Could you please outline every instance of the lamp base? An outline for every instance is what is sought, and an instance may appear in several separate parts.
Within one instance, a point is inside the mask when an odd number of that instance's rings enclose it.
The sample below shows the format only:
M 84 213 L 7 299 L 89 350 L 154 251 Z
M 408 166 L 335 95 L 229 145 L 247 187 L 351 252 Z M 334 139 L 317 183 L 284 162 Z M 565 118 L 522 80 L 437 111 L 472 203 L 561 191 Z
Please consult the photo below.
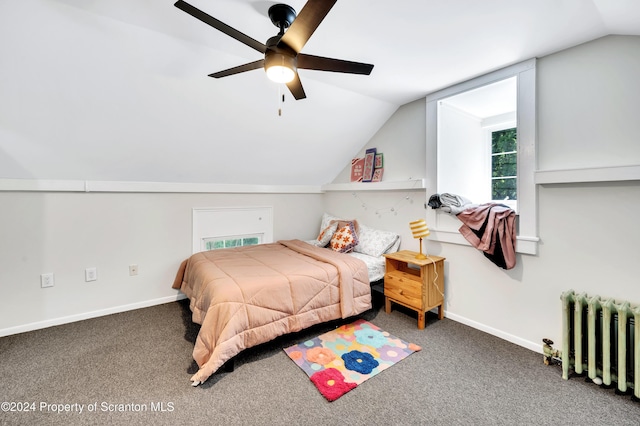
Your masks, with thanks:
M 422 253 L 422 238 L 419 238 L 420 247 L 420 251 L 419 254 L 418 254 L 414 257 L 417 259 L 423 260 L 428 258 L 427 257 L 426 255 Z

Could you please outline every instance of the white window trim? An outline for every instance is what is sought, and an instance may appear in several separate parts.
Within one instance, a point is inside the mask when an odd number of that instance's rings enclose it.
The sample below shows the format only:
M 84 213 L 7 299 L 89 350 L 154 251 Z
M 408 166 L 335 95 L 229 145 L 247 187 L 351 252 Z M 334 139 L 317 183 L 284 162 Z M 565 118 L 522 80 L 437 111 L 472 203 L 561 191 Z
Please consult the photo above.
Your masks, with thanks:
M 536 149 L 536 58 L 528 60 L 433 93 L 426 97 L 426 149 L 427 159 L 426 188 L 437 188 L 438 165 L 437 160 L 437 102 L 442 99 L 518 75 L 517 95 L 518 159 L 518 183 L 519 187 L 518 198 L 519 215 L 516 252 L 528 254 L 537 254 L 539 239 L 537 229 L 537 188 L 534 181 L 535 172 L 537 168 Z M 428 208 L 427 213 L 427 222 L 431 229 L 431 239 L 436 241 L 470 245 L 457 230 L 446 229 L 438 218 L 448 214 L 436 209 Z M 427 198 L 432 194 L 427 191 Z

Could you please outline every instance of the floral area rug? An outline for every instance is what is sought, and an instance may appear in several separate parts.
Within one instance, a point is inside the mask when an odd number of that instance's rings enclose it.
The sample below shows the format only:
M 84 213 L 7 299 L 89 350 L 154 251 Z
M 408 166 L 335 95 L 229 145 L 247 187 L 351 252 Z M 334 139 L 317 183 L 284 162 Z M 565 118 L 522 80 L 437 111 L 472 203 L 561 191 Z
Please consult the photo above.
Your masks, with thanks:
M 408 343 L 382 330 L 373 324 L 361 319 L 333 330 L 294 346 L 283 349 L 287 354 L 309 377 L 324 397 L 329 401 L 334 401 L 360 384 L 390 367 L 421 348 L 413 343 Z

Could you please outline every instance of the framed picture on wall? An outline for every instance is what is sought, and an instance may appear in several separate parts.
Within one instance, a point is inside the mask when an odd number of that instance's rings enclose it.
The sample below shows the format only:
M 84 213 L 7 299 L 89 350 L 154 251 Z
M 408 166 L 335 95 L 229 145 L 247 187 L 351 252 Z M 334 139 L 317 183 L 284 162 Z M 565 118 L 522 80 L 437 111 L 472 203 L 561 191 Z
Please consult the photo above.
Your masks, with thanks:
M 351 182 L 361 182 L 363 179 L 364 166 L 365 158 L 354 158 L 351 162 L 351 179 L 350 177 Z
M 383 166 L 383 154 L 381 153 L 376 153 L 375 158 L 374 167 L 375 169 L 382 168 Z
M 374 165 L 376 153 L 376 148 L 371 148 L 366 150 L 365 155 L 364 161 L 363 182 L 371 182 L 374 170 Z
M 381 166 L 380 168 L 376 168 L 374 171 L 371 182 L 379 182 L 382 180 L 383 170 L 384 170 Z

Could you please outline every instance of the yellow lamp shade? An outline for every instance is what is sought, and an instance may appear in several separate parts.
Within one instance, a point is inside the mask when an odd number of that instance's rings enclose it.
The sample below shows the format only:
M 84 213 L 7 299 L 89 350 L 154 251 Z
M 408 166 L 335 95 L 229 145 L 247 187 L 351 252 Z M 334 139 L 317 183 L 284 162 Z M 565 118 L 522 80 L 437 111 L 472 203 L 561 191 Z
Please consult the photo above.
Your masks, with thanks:
M 414 238 L 420 239 L 420 252 L 416 255 L 416 259 L 425 259 L 428 257 L 422 253 L 422 239 L 430 235 L 430 232 L 424 219 L 419 220 L 410 222 L 410 227 Z
M 424 219 L 414 221 L 410 222 L 410 227 L 414 238 L 424 238 L 430 235 L 430 232 Z

